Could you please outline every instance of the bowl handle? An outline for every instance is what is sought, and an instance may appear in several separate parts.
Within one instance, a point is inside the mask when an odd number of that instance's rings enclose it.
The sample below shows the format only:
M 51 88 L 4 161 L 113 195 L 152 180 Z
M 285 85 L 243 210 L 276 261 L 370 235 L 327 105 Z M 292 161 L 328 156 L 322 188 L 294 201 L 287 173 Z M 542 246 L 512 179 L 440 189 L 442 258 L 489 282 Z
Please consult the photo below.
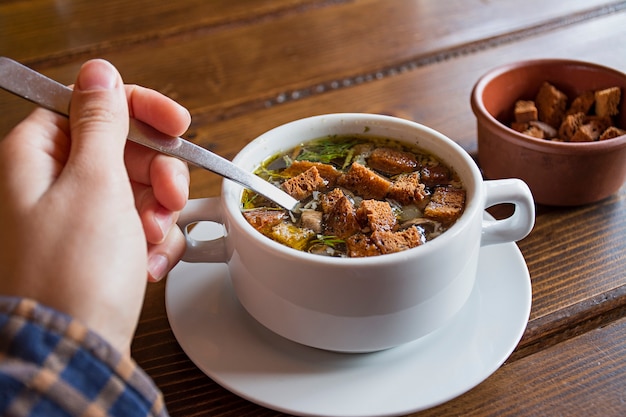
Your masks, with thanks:
M 197 223 L 206 222 L 212 222 L 223 226 L 224 223 L 222 214 L 221 197 L 212 197 L 210 198 L 190 199 L 185 207 L 180 214 L 178 225 L 183 232 L 186 240 L 186 248 L 182 261 L 195 263 L 202 262 L 223 263 L 227 262 L 227 255 L 225 233 L 208 239 L 194 239 L 193 234 L 192 226 Z
M 517 241 L 522 239 L 528 235 L 534 226 L 535 216 L 535 207 L 532 195 L 530 190 L 526 183 L 519 179 L 502 179 L 498 180 L 483 181 L 483 185 L 486 197 L 485 200 L 485 209 L 492 206 L 503 203 L 509 203 L 515 206 L 514 213 L 509 217 L 501 220 L 483 219 L 481 245 L 484 246 L 501 243 Z

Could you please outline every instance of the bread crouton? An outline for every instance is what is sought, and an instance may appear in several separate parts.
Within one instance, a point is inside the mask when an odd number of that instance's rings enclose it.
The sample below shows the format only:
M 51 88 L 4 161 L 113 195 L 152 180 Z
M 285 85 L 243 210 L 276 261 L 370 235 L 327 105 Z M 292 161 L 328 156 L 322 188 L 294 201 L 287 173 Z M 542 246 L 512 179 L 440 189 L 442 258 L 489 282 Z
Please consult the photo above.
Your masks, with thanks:
M 282 184 L 282 189 L 297 200 L 302 200 L 311 196 L 313 192 L 326 186 L 326 181 L 321 177 L 317 168 L 313 166 L 307 170 L 296 176 L 289 179 Z
M 534 101 L 530 100 L 518 100 L 515 104 L 514 112 L 515 122 L 522 123 L 538 120 L 538 113 L 537 108 Z
M 386 195 L 391 185 L 391 182 L 368 168 L 354 161 L 350 167 L 351 168 L 338 179 L 337 184 L 346 188 L 354 192 L 361 197 L 365 199 L 375 199 L 382 200 Z
M 619 87 L 612 87 L 607 89 L 601 90 L 595 92 L 595 111 L 596 115 L 603 117 L 607 117 L 616 115 L 620 112 L 618 106 L 620 101 L 621 95 L 621 91 Z
M 324 195 L 322 195 L 320 200 L 322 211 L 326 213 L 330 212 L 338 200 L 346 196 L 340 188 L 335 188 L 329 192 Z
M 460 217 L 464 209 L 466 195 L 465 190 L 451 187 L 437 187 L 434 192 L 429 203 L 427 205 L 424 210 L 424 216 L 439 221 L 445 224 L 455 221 Z
M 382 254 L 378 247 L 370 237 L 366 235 L 361 233 L 357 233 L 346 240 L 347 252 L 348 257 L 362 257 L 377 256 Z
M 282 172 L 282 174 L 290 177 L 294 177 L 304 172 L 313 167 L 317 168 L 320 176 L 327 181 L 327 187 L 334 187 L 338 177 L 342 174 L 332 165 L 319 162 L 305 161 L 293 161 L 289 167 L 285 168 Z
M 388 148 L 376 148 L 370 155 L 368 159 L 369 166 L 375 170 L 389 175 L 393 175 L 410 172 L 414 171 L 417 167 L 417 161 L 415 155 L 412 153 L 399 151 L 399 150 Z
M 258 208 L 260 209 L 247 210 L 242 212 L 243 215 L 252 226 L 261 233 L 266 235 L 270 233 L 271 229 L 287 217 L 287 213 L 282 210 L 269 210 L 265 208 Z
M 396 224 L 396 218 L 390 205 L 387 201 L 369 200 L 363 200 L 357 210 L 357 218 L 362 225 L 366 225 L 371 231 L 384 230 L 392 230 Z
M 599 138 L 599 140 L 606 140 L 615 138 L 624 135 L 626 135 L 626 131 L 613 126 L 605 130 Z
M 588 114 L 595 101 L 595 93 L 592 91 L 587 91 L 580 95 L 575 98 L 572 102 L 567 112 L 568 116 L 570 114 L 581 113 Z
M 420 181 L 420 177 L 419 173 L 415 172 L 410 174 L 402 175 L 395 179 L 392 184 L 387 195 L 387 197 L 394 200 L 403 205 L 413 204 L 414 203 L 423 201 L 426 195 L 425 186 Z
M 595 127 L 598 129 L 602 132 L 603 132 L 610 127 L 614 125 L 612 120 L 611 117 L 602 117 L 595 115 L 591 116 L 587 116 L 583 124 L 592 123 L 594 123 Z
M 578 129 L 571 139 L 571 142 L 590 142 L 598 140 L 602 133 L 606 130 L 605 125 L 601 120 L 597 120 L 593 119 L 582 125 Z
M 538 112 L 538 119 L 552 126 L 560 126 L 565 113 L 567 102 L 567 96 L 550 83 L 544 82 L 541 86 L 535 100 Z
M 530 125 L 528 122 L 512 122 L 510 126 L 512 129 L 520 133 L 522 133 L 528 129 Z
M 521 123 L 515 122 L 511 123 L 511 128 L 522 134 L 542 139 L 548 139 L 556 137 L 558 133 L 556 129 L 546 123 L 536 120 Z
M 538 127 L 529 124 L 529 126 L 526 130 L 522 132 L 525 135 L 533 137 L 540 139 L 544 139 L 546 136 L 544 131 Z
M 395 253 L 419 246 L 422 242 L 420 232 L 414 227 L 410 227 L 399 232 L 385 231 L 377 231 L 372 233 L 371 239 L 378 248 L 382 254 Z
M 343 196 L 337 200 L 324 217 L 324 234 L 330 236 L 335 236 L 339 238 L 347 238 L 360 230 L 360 225 L 357 219 L 356 211 L 354 206 L 346 196 Z
M 569 114 L 563 120 L 559 129 L 559 137 L 566 141 L 570 141 L 582 124 L 585 118 L 585 113 L 581 112 Z

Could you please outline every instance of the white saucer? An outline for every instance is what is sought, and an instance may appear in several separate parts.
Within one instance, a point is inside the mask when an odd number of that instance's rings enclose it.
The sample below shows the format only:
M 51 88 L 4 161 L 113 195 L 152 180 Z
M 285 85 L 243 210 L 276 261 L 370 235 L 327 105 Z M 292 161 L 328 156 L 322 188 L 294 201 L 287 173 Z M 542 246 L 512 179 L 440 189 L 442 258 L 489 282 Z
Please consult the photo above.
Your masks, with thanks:
M 529 318 L 531 302 L 531 285 L 528 270 L 518 247 L 513 243 L 508 243 L 481 248 L 477 283 L 469 300 L 457 317 L 445 327 L 412 343 L 384 351 L 364 354 L 346 354 L 329 352 L 303 346 L 276 335 L 256 322 L 239 304 L 233 292 L 226 266 L 222 264 L 196 264 L 180 263 L 169 275 L 166 291 L 167 314 L 175 336 L 186 354 L 205 374 L 230 391 L 257 404 L 286 413 L 304 416 L 389 416 L 404 415 L 435 406 L 454 398 L 473 388 L 497 370 L 512 352 L 521 338 Z M 195 233 L 215 233 L 196 227 Z

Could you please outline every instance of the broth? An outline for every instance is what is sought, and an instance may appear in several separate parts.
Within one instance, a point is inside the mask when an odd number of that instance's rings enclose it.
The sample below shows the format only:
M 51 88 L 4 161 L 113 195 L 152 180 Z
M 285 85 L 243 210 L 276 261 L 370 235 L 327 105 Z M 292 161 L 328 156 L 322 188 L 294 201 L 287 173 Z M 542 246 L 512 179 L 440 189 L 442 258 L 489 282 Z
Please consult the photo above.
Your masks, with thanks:
M 457 174 L 434 155 L 391 139 L 364 135 L 334 135 L 313 140 L 269 158 L 254 173 L 281 188 L 300 201 L 297 209 L 289 212 L 250 190 L 245 190 L 242 196 L 242 211 L 246 220 L 262 234 L 286 246 L 320 255 L 339 257 L 357 257 L 374 256 L 397 252 L 421 245 L 437 237 L 455 223 L 465 208 L 465 189 Z

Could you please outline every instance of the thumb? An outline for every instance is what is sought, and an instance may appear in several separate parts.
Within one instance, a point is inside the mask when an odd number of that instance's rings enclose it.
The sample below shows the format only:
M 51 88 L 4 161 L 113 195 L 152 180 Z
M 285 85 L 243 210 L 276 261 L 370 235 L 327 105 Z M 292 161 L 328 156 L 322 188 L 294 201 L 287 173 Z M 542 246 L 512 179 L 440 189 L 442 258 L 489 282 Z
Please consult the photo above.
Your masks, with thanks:
M 103 60 L 92 60 L 85 63 L 80 69 L 74 89 L 70 110 L 71 149 L 68 164 L 79 169 L 86 169 L 91 175 L 108 172 L 110 176 L 111 170 L 123 168 L 123 152 L 128 132 L 129 118 L 128 106 L 121 76 L 112 64 Z

